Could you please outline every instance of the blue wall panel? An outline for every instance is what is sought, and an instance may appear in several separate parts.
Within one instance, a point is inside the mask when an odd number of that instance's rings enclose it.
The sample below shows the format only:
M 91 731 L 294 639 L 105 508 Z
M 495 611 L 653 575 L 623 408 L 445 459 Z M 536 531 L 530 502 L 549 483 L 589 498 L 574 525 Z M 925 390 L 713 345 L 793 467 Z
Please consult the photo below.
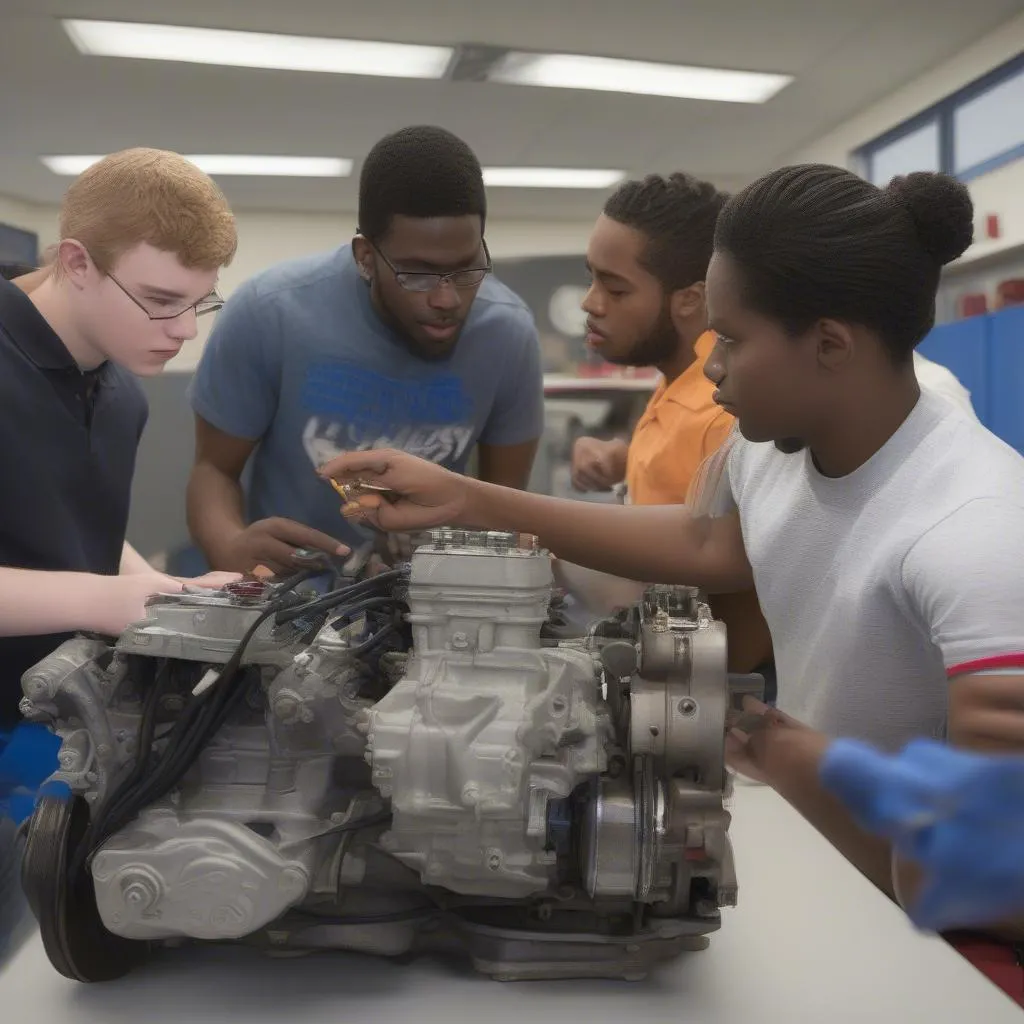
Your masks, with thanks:
M 996 434 L 1020 451 L 1024 452 L 1024 307 L 1015 307 L 984 317 L 988 322 L 988 337 L 990 377 L 989 387 L 990 405 L 986 425 Z
M 923 356 L 948 368 L 969 391 L 976 412 L 983 423 L 988 423 L 991 390 L 989 364 L 990 316 L 979 316 L 965 320 L 941 325 L 935 328 L 917 348 Z

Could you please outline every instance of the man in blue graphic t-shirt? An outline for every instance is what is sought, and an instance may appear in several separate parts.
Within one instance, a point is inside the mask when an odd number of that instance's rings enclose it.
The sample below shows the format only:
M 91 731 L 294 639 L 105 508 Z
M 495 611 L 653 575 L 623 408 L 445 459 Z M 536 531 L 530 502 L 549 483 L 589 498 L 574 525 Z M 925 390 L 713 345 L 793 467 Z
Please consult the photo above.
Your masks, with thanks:
M 350 246 L 272 267 L 240 287 L 227 303 L 208 342 L 189 392 L 196 419 L 196 458 L 187 493 L 190 531 L 213 567 L 246 572 L 261 564 L 279 572 L 290 570 L 296 549 L 365 548 L 369 534 L 341 519 L 337 495 L 318 478 L 314 469 L 340 452 L 379 447 L 400 448 L 461 472 L 477 446 L 479 476 L 491 482 L 525 488 L 544 421 L 539 341 L 530 311 L 516 295 L 493 278 L 484 234 L 486 202 L 481 166 L 467 144 L 439 127 L 411 127 L 381 139 L 366 158 L 360 178 L 359 232 Z M 240 480 L 250 457 L 253 465 L 245 496 Z

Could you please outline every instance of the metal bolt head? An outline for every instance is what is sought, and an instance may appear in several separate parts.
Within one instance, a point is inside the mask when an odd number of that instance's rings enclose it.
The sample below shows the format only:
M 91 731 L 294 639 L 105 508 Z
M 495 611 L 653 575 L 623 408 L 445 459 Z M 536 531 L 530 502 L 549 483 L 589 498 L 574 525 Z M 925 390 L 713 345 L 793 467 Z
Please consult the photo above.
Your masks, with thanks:
M 686 717 L 691 717 L 696 714 L 698 707 L 697 703 L 693 698 L 687 697 L 680 700 L 678 706 L 678 710 L 680 714 Z
M 293 898 L 297 898 L 305 891 L 306 885 L 306 878 L 303 872 L 299 868 L 292 866 L 288 866 L 282 870 L 278 880 L 280 890 Z
M 138 910 L 146 909 L 151 904 L 151 899 L 150 895 L 144 886 L 138 883 L 134 883 L 127 888 L 124 893 L 124 901 Z
M 121 880 L 121 892 L 125 903 L 133 913 L 138 914 L 144 913 L 152 909 L 160 899 L 160 892 L 158 886 L 153 879 L 144 874 L 133 872 Z
M 25 686 L 25 690 L 28 696 L 35 700 L 43 700 L 48 696 L 47 689 L 47 685 L 45 679 L 38 677 L 33 677 L 26 682 Z
M 298 709 L 298 705 L 295 699 L 288 697 L 283 697 L 274 701 L 273 706 L 274 713 L 277 718 L 283 720 L 287 720 L 293 717 Z

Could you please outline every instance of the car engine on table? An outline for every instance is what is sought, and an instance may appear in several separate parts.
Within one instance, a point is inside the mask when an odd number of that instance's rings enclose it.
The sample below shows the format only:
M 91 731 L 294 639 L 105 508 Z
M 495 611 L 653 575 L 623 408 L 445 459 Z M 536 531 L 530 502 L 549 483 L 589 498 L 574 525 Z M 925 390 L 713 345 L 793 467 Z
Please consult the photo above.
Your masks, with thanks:
M 392 957 L 426 954 L 463 955 L 479 971 L 501 980 L 580 977 L 642 978 L 656 963 L 704 946 L 738 896 L 730 842 L 724 743 L 726 710 L 758 681 L 727 674 L 725 631 L 693 588 L 651 586 L 639 604 L 570 637 L 560 627 L 549 556 L 530 536 L 442 529 L 425 536 L 407 565 L 358 582 L 339 580 L 325 593 L 309 587 L 313 569 L 288 579 L 246 579 L 222 589 L 154 597 L 145 618 L 116 639 L 77 635 L 24 675 L 22 713 L 51 727 L 62 739 L 58 771 L 46 785 L 29 827 L 22 879 L 52 964 L 65 976 L 92 982 L 121 976 L 164 944 L 236 941 L 275 951 L 355 950 Z

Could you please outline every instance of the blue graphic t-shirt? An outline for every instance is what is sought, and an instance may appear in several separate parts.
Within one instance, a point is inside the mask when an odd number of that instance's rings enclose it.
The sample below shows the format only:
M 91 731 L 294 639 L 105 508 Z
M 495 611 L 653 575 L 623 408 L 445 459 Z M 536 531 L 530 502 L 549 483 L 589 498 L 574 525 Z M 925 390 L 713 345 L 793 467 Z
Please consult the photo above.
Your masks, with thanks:
M 520 298 L 491 276 L 482 284 L 454 352 L 445 361 L 433 362 L 417 358 L 373 310 L 368 287 L 358 273 L 349 244 L 331 252 L 276 265 L 240 286 L 219 314 L 189 390 L 193 411 L 223 433 L 260 442 L 254 457 L 248 489 L 249 521 L 278 515 L 305 523 L 347 543 L 359 543 L 366 536 L 341 519 L 337 494 L 316 476 L 315 468 L 340 452 L 389 447 L 405 450 L 461 472 L 475 444 L 514 445 L 540 437 L 543 425 L 542 373 L 538 338 L 532 315 Z

